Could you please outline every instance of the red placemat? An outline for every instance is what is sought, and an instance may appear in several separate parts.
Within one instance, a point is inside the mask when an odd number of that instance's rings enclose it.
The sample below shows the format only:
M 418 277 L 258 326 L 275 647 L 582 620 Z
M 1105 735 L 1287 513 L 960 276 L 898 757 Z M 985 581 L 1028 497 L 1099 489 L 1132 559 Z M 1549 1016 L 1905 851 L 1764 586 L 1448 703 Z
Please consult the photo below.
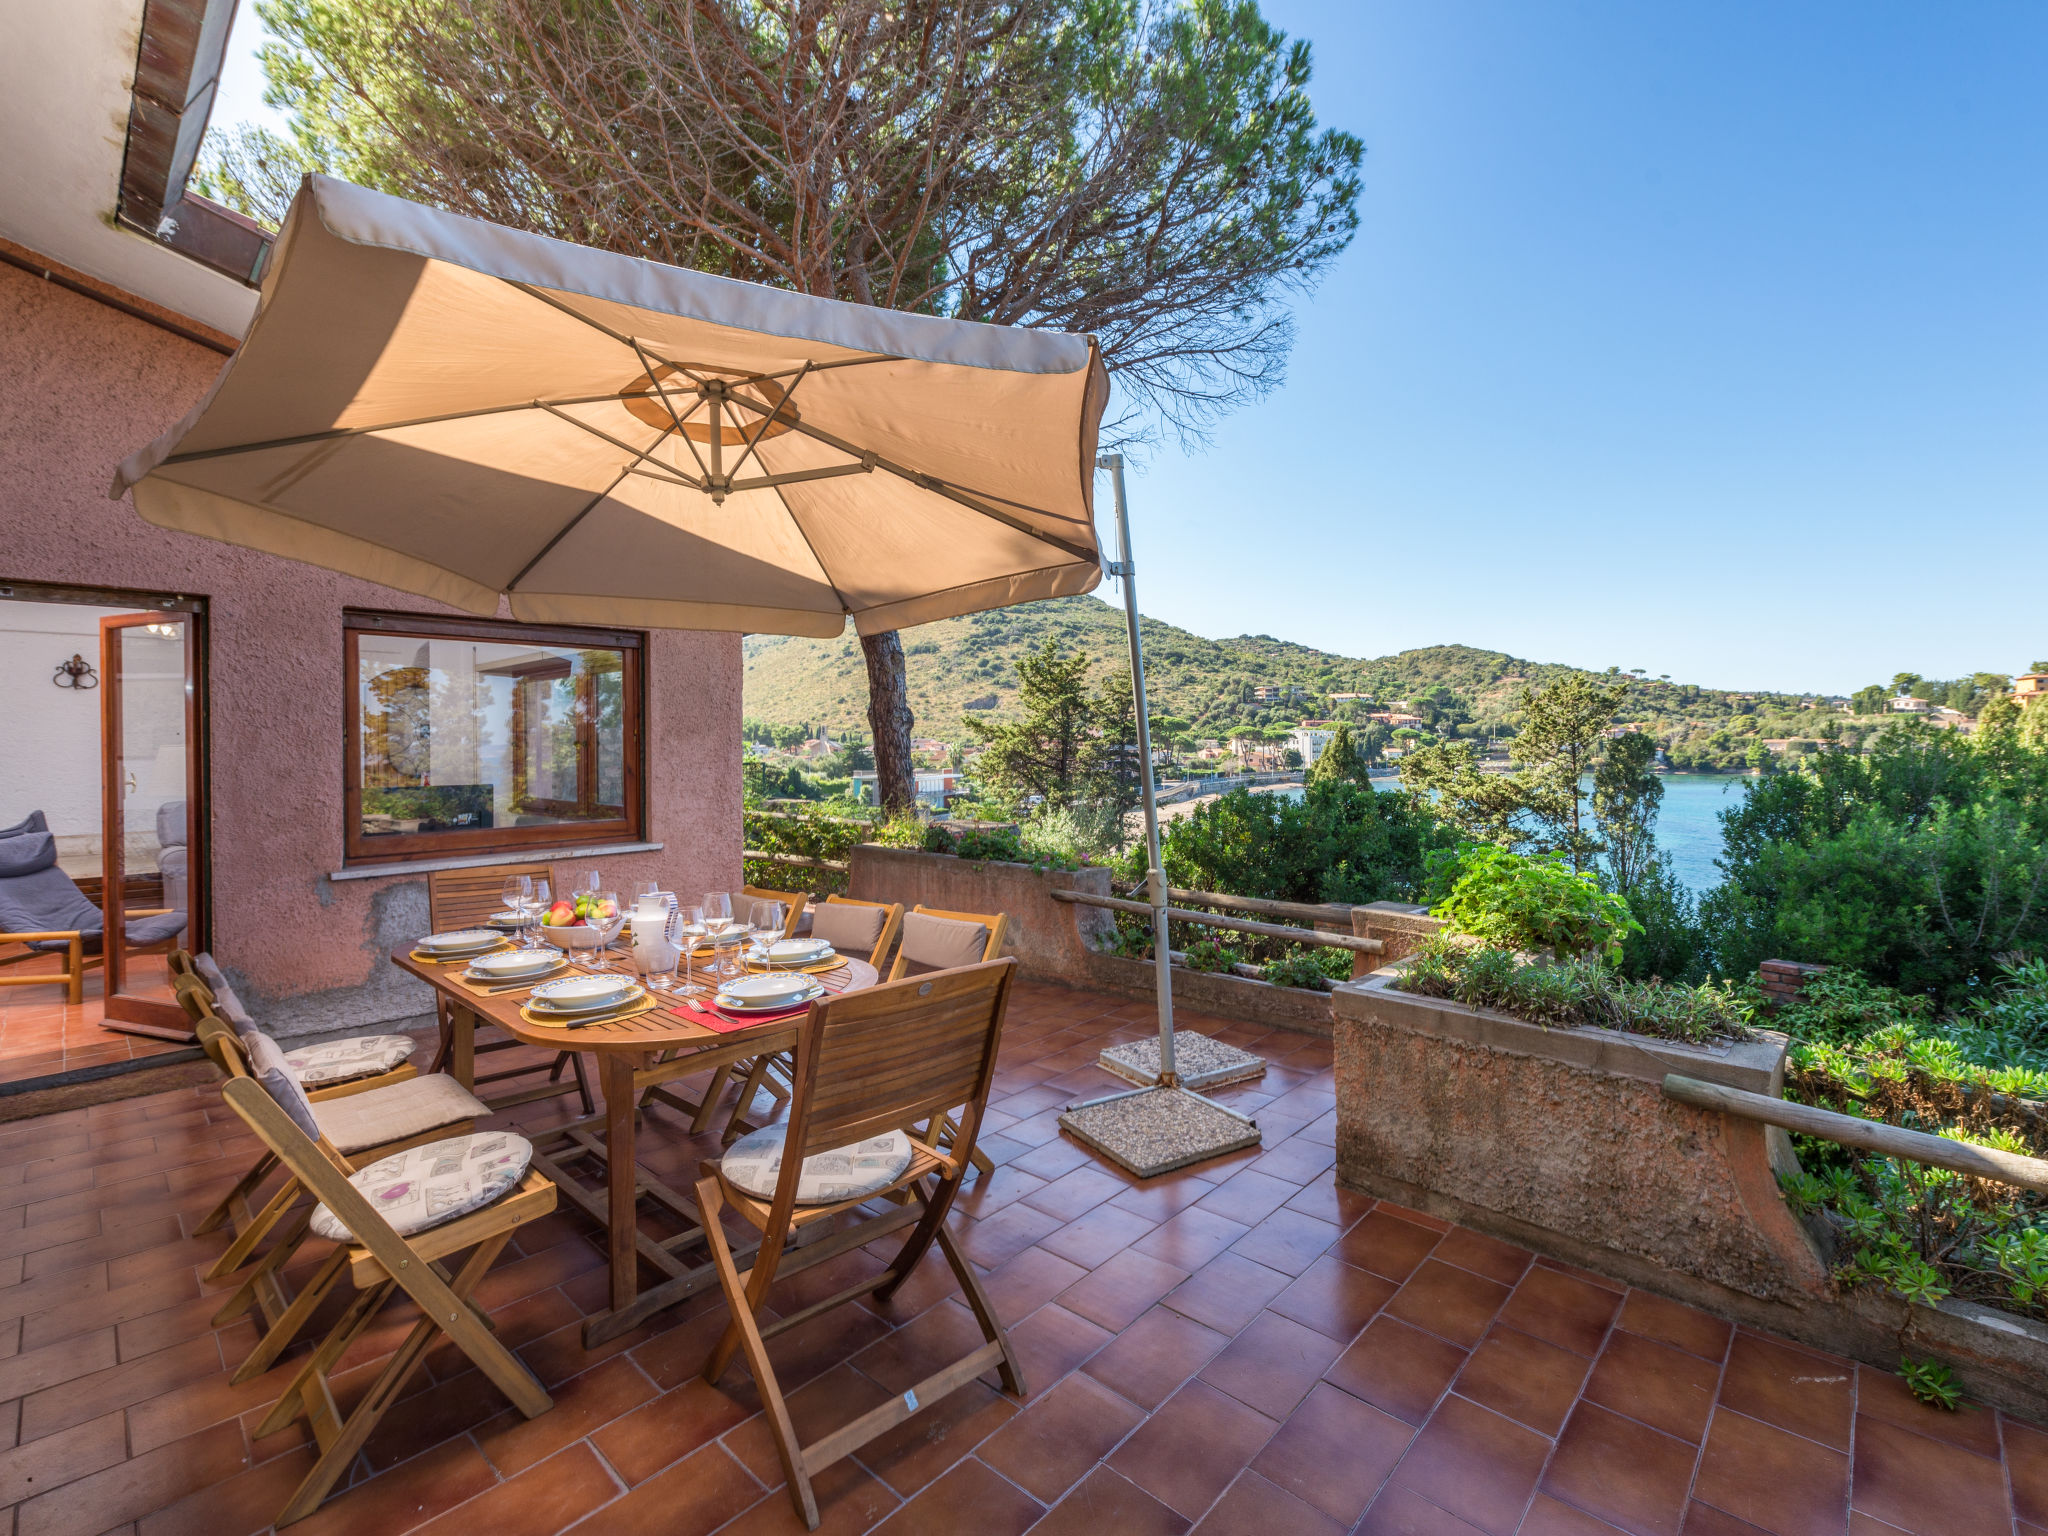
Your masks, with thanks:
M 771 1013 L 758 1013 L 743 1015 L 730 1014 L 710 1004 L 700 1004 L 694 1007 L 684 1001 L 675 1006 L 692 1021 L 716 1033 L 730 1033 L 764 1024 L 780 1023 L 801 1017 L 808 1013 L 810 1004 Z

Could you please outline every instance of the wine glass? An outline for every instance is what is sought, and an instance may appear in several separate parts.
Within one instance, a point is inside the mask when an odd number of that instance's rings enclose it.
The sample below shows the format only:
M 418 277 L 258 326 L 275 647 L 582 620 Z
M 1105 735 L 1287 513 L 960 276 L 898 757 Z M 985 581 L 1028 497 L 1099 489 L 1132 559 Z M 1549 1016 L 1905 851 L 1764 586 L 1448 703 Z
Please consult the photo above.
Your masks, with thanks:
M 593 926 L 601 930 L 610 928 L 618 922 L 618 896 L 616 891 L 600 889 L 592 892 L 595 903 L 590 921 Z M 611 940 L 607 939 L 594 953 L 593 969 L 608 970 L 612 966 Z M 612 915 L 608 917 L 604 915 L 608 907 Z
M 754 945 L 758 958 L 765 963 L 769 946 L 783 935 L 787 914 L 784 904 L 773 900 L 761 900 L 753 903 L 750 916 L 754 934 Z
M 531 877 L 526 875 L 513 875 L 505 878 L 501 887 L 501 901 L 516 917 L 515 931 L 523 934 L 529 915 L 533 894 L 533 883 Z
M 699 940 L 707 936 L 708 931 L 705 908 L 701 904 L 679 907 L 679 940 L 684 967 L 684 987 L 686 992 L 693 993 L 697 990 L 693 974 L 694 950 Z
M 545 942 L 538 932 L 541 917 L 553 903 L 549 880 L 545 877 L 535 877 L 532 881 L 532 903 L 528 915 L 530 920 L 523 930 L 523 940 L 528 948 L 545 948 Z

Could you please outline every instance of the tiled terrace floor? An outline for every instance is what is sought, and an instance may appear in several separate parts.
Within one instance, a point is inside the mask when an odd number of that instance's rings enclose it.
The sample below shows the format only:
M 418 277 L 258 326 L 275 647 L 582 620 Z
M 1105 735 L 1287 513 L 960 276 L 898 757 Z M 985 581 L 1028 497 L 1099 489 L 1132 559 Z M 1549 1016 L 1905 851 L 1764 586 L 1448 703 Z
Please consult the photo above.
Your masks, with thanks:
M 1104 1038 L 1142 1031 L 1144 1008 L 1027 986 L 1011 1013 L 990 1148 L 1003 1167 L 967 1197 L 956 1224 L 1023 1350 L 1032 1396 L 1023 1408 L 981 1383 L 929 1408 L 820 1480 L 828 1532 L 1306 1533 L 1817 1533 L 2048 1536 L 2048 1434 L 1982 1410 L 1947 1417 L 1919 1407 L 1891 1375 L 1807 1351 L 1333 1186 L 1329 1047 L 1300 1036 L 1215 1028 L 1270 1055 L 1269 1077 L 1235 1096 L 1265 1123 L 1265 1149 L 1136 1186 L 1056 1134 L 1057 1106 L 1101 1085 L 1089 1063 Z M 283 1371 L 234 1389 L 224 1371 L 252 1342 L 246 1324 L 215 1333 L 198 1271 L 223 1241 L 184 1236 L 253 1149 L 213 1092 L 187 1090 L 0 1129 L 0 1446 L 0 1493 L 19 1536 L 259 1532 L 309 1462 L 300 1430 L 249 1441 Z M 599 1253 L 581 1222 L 561 1212 L 525 1230 L 482 1289 L 501 1330 L 554 1392 L 553 1411 L 524 1422 L 444 1346 L 364 1452 L 350 1486 L 295 1530 L 310 1535 L 772 1532 L 798 1530 L 743 1366 L 715 1390 L 695 1375 L 722 1315 L 708 1297 L 592 1354 L 579 1347 L 578 1318 L 601 1302 Z M 893 1308 L 853 1307 L 788 1333 L 772 1346 L 807 1435 L 872 1405 L 960 1350 L 968 1314 L 936 1274 L 914 1280 Z M 366 1335 L 342 1391 L 365 1380 L 405 1320 Z M 659 1163 L 686 1172 L 699 1151 L 656 1109 L 671 1133 Z M 841 1282 L 880 1263 L 858 1251 L 828 1265 Z M 823 1294 L 816 1270 L 774 1299 Z
M 179 1044 L 105 1030 L 100 1026 L 103 973 L 96 968 L 86 974 L 83 1003 L 69 1005 L 62 980 L 54 979 L 47 985 L 0 986 L 0 1084 L 48 1076 L 80 1068 L 130 1060 L 183 1049 Z M 0 974 L 23 977 L 43 970 L 56 971 L 58 960 L 23 961 Z M 142 957 L 135 964 L 162 970 L 162 958 Z

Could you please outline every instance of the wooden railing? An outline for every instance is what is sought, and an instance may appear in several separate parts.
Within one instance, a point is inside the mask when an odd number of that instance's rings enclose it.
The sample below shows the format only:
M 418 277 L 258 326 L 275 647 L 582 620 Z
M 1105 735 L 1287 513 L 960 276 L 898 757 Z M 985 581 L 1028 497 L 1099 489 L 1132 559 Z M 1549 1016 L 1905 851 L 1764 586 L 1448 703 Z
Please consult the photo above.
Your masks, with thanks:
M 1845 1145 L 2048 1194 L 2048 1161 L 1971 1144 L 1769 1096 L 1672 1074 L 1663 1078 L 1663 1095 L 1676 1101 L 1826 1139 Z
M 1372 957 L 1384 953 L 1385 945 L 1383 940 L 1231 917 L 1169 905 L 1165 912 L 1171 921 L 1246 933 L 1305 945 L 1342 949 Z M 1154 909 L 1144 902 L 1083 892 L 1055 890 L 1049 893 L 1054 900 L 1150 917 Z M 1170 888 L 1170 899 L 1196 898 L 1220 905 L 1225 902 L 1250 903 L 1254 898 L 1221 897 L 1218 893 L 1191 892 Z M 1328 920 L 1331 915 L 1323 909 L 1300 904 L 1260 901 L 1257 909 L 1292 907 Z

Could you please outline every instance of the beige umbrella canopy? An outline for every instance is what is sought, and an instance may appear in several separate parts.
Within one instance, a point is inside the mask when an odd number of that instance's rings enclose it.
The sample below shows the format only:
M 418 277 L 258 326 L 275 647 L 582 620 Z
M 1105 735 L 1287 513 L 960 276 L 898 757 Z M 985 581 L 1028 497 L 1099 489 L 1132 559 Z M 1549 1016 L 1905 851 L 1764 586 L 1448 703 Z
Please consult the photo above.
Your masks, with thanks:
M 521 619 L 836 636 L 850 615 L 864 634 L 1095 588 L 1101 575 L 1091 504 L 1096 438 L 1108 380 L 1092 338 L 885 311 L 738 282 L 521 233 L 317 176 L 297 196 L 278 239 L 251 331 L 208 395 L 177 427 L 121 464 L 114 485 L 150 522 L 342 571 L 488 615 L 504 593 Z

